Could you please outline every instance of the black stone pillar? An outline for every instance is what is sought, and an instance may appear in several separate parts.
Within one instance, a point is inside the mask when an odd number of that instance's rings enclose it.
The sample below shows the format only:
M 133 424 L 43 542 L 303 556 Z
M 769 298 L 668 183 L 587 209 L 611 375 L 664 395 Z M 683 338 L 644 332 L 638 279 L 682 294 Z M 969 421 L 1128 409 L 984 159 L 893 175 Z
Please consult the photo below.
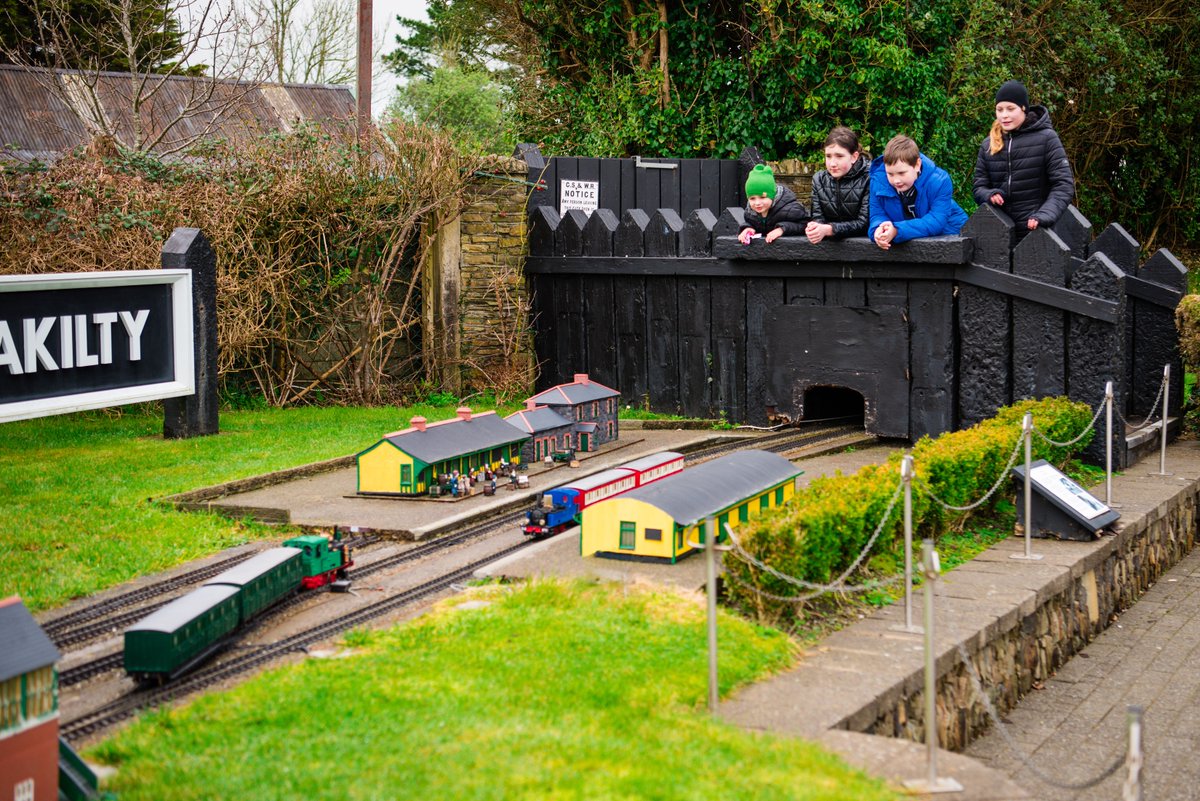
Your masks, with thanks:
M 164 399 L 164 416 L 163 437 L 169 439 L 186 438 L 219 433 L 218 390 L 217 280 L 216 257 L 208 241 L 198 228 L 176 228 L 162 249 L 161 262 L 162 269 L 187 269 L 191 271 L 192 280 L 194 365 L 195 392 L 192 396 Z
M 1125 273 L 1104 254 L 1097 252 L 1074 270 L 1070 282 L 1070 289 L 1116 304 L 1115 323 L 1080 314 L 1069 314 L 1068 332 L 1069 398 L 1088 404 L 1093 410 L 1103 401 L 1105 384 L 1112 380 L 1114 387 L 1114 411 L 1120 411 L 1123 407 L 1126 360 L 1124 323 L 1126 316 Z M 1113 414 L 1113 439 L 1114 469 L 1124 469 L 1128 461 L 1124 426 L 1119 415 Z M 1103 465 L 1105 450 L 1105 420 L 1102 414 L 1097 423 L 1096 435 L 1083 455 L 1089 462 Z
M 1011 364 L 1010 299 L 1001 293 L 961 283 L 958 287 L 959 379 L 958 428 L 964 428 L 993 416 L 997 409 L 1011 401 Z M 1011 271 L 1011 247 L 1013 224 L 1010 218 L 988 205 L 979 208 L 964 226 L 961 235 L 974 240 L 972 261 L 975 265 L 1007 273 Z

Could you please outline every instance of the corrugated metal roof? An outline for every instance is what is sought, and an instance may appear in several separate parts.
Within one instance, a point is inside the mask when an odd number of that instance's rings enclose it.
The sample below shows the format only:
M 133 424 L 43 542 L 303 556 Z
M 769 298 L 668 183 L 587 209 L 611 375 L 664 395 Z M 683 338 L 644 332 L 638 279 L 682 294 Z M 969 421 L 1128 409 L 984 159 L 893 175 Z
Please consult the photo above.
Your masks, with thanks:
M 504 418 L 506 422 L 521 430 L 534 434 L 563 427 L 570 426 L 571 422 L 548 407 L 543 406 L 532 410 L 522 410 L 514 413 Z
M 126 631 L 150 631 L 170 634 L 196 617 L 235 595 L 240 591 L 237 587 L 226 585 L 206 586 L 196 589 L 162 607 L 128 628 Z
M 13 597 L 0 602 L 0 642 L 4 643 L 0 651 L 0 683 L 55 663 L 60 658 L 60 653 L 19 598 Z
M 498 416 L 494 411 L 472 415 L 470 420 L 455 419 L 428 425 L 424 431 L 414 428 L 388 435 L 384 438 L 404 452 L 427 464 L 433 464 L 461 456 L 529 439 L 528 435 Z
M 572 405 L 607 398 L 619 396 L 619 392 L 589 379 L 586 383 L 580 382 L 564 383 L 548 389 L 528 399 L 538 404 L 549 405 Z
M 288 561 L 300 558 L 302 550 L 291 547 L 278 547 L 264 551 L 205 582 L 205 586 L 218 585 L 242 586 L 277 568 Z
M 672 517 L 679 525 L 687 526 L 741 502 L 771 487 L 793 478 L 802 472 L 786 459 L 776 454 L 759 450 L 746 450 L 721 457 L 633 490 L 617 497 L 621 499 L 636 499 L 661 509 Z
M 149 76 L 149 80 L 162 82 L 149 98 L 144 90 L 142 123 L 152 138 L 173 121 L 178 120 L 154 151 L 166 153 L 178 150 L 182 144 L 206 138 L 220 138 L 235 142 L 246 141 L 257 134 L 290 129 L 300 122 L 313 123 L 327 132 L 347 130 L 355 116 L 355 101 L 348 87 L 292 84 L 259 84 L 231 81 L 213 82 L 205 78 Z M 0 144 L 12 146 L 19 152 L 47 160 L 89 141 L 88 129 L 51 87 L 94 83 L 96 96 L 100 98 L 106 118 L 115 127 L 123 141 L 133 141 L 132 80 L 143 76 L 112 72 L 90 73 L 0 65 Z M 195 108 L 184 115 L 181 110 Z

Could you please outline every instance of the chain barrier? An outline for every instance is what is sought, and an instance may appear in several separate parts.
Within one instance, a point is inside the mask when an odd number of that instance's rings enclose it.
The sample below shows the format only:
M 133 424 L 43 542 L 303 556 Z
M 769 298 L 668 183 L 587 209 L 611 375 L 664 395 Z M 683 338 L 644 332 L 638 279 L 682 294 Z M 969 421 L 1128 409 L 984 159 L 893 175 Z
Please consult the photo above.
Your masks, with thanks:
M 1139 426 L 1133 426 L 1124 416 L 1118 407 L 1114 404 L 1115 411 L 1118 418 L 1127 428 L 1127 433 L 1133 433 L 1149 427 L 1157 409 L 1164 396 L 1164 392 L 1167 382 L 1167 377 L 1164 375 L 1162 379 L 1153 405 L 1150 411 L 1146 416 L 1143 423 Z
M 1078 436 L 1071 440 L 1066 442 L 1059 442 L 1051 439 L 1039 429 L 1035 425 L 1032 430 L 1045 442 L 1054 447 L 1069 447 L 1077 443 L 1094 428 L 1098 419 L 1105 409 L 1107 401 L 1107 395 L 1099 405 L 1092 419 L 1082 432 Z
M 1112 764 L 1096 777 L 1080 783 L 1062 782 L 1047 775 L 1034 765 L 1009 732 L 1007 726 L 1002 722 L 989 697 L 983 689 L 982 684 L 974 665 L 964 646 L 960 642 L 957 646 L 958 653 L 966 668 L 973 689 L 985 708 L 993 725 L 1011 751 L 1025 767 L 1039 780 L 1053 787 L 1073 791 L 1090 789 L 1116 773 L 1125 762 L 1126 756 L 1122 752 Z
M 1015 463 L 1023 441 L 1023 437 L 1018 437 L 1017 441 L 1005 467 L 1001 472 L 997 480 L 984 496 L 974 503 L 963 506 L 952 505 L 938 497 L 929 487 L 921 489 L 927 496 L 946 509 L 959 512 L 972 510 L 987 502 L 1005 481 L 1008 477 L 1011 469 Z
M 772 600 L 797 603 L 809 600 L 829 592 L 847 592 L 868 591 L 892 585 L 904 578 L 900 576 L 860 585 L 847 585 L 843 581 L 855 571 L 870 552 L 890 517 L 901 494 L 904 481 L 900 481 L 871 537 L 853 563 L 830 584 L 813 583 L 784 573 L 759 560 L 742 547 L 731 527 L 726 524 L 726 531 L 733 546 L 733 553 L 747 563 L 787 583 L 814 591 L 801 595 L 788 597 L 775 595 L 747 584 L 731 574 L 725 574 L 742 586 Z

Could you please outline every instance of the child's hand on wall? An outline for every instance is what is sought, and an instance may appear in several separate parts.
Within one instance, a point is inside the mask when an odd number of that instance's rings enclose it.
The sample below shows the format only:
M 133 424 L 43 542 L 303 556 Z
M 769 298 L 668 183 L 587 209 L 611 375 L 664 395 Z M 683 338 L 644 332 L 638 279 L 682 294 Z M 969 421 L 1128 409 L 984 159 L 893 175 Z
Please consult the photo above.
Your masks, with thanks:
M 783 235 L 783 230 L 781 227 L 777 227 L 766 234 L 765 239 L 766 243 L 771 243 Z
M 895 225 L 890 221 L 885 221 L 876 229 L 875 238 L 876 244 L 882 249 L 890 249 L 891 244 L 897 233 Z
M 754 233 L 753 228 L 745 228 L 739 233 L 738 238 L 742 245 L 748 245 L 753 237 Z
M 807 224 L 805 233 L 807 238 L 811 243 L 816 244 L 823 240 L 824 238 L 832 236 L 833 232 L 832 225 L 820 223 L 815 221 L 811 221 Z

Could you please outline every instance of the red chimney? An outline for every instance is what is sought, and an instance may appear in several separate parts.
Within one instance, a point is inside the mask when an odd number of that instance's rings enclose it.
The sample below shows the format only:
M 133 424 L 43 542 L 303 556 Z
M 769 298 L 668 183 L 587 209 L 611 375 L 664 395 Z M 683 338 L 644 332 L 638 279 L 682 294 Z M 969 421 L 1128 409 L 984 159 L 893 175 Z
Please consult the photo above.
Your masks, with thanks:
M 589 383 L 588 374 L 585 373 L 581 374 L 574 374 L 574 383 L 586 385 Z
M 415 416 L 410 419 L 410 426 L 419 431 L 426 431 L 426 425 L 427 419 L 423 416 Z
M 456 411 L 459 418 L 464 421 L 470 421 L 472 416 L 472 412 L 470 408 L 465 406 L 461 406 Z
M 537 408 L 537 404 L 535 400 L 531 399 L 527 399 L 525 402 L 526 411 L 531 411 Z

